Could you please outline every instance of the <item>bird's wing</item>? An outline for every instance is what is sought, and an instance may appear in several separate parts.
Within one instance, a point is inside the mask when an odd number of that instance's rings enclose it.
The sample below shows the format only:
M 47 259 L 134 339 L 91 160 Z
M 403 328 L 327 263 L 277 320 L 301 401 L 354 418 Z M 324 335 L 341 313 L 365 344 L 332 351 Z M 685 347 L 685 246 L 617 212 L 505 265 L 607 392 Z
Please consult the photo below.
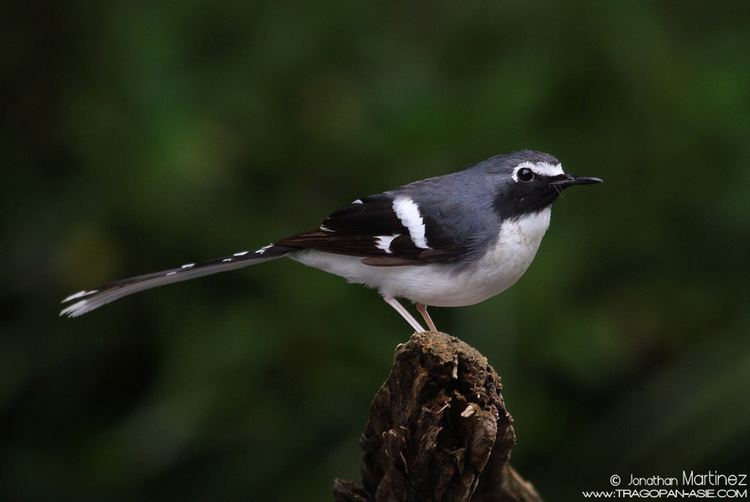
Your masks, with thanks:
M 363 257 L 363 263 L 374 266 L 391 266 L 414 265 L 454 261 L 466 253 L 470 243 L 461 238 L 460 232 L 454 232 L 449 219 L 436 209 L 435 201 L 424 201 L 402 194 L 387 192 L 356 200 L 329 215 L 316 230 L 302 233 L 277 241 L 275 245 L 316 250 L 345 255 Z M 443 213 L 449 208 L 443 199 Z

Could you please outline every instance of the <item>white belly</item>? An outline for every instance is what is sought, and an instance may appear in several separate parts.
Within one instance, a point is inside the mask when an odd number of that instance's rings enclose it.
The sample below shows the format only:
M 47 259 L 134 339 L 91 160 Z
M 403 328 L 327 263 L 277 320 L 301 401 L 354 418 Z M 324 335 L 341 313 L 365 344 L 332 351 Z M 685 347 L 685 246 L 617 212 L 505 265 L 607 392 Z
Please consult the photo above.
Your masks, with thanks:
M 345 278 L 350 282 L 359 283 L 378 289 L 383 296 L 401 297 L 427 305 L 449 307 L 476 304 L 498 294 L 513 285 L 527 269 L 534 257 L 550 222 L 550 208 L 502 225 L 497 241 L 481 258 L 457 271 L 454 264 L 434 264 L 417 266 L 375 267 L 363 264 L 360 258 L 310 250 L 291 254 L 291 258 L 304 264 Z

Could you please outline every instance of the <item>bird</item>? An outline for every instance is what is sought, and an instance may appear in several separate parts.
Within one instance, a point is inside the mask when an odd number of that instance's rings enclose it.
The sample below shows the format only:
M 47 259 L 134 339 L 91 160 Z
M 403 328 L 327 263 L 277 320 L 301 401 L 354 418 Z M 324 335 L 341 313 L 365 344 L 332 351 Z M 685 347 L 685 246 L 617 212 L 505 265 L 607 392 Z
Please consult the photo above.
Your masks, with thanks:
M 388 191 L 356 199 L 333 212 L 315 229 L 282 238 L 253 251 L 245 250 L 205 262 L 184 264 L 178 267 L 112 282 L 93 289 L 80 291 L 65 298 L 60 316 L 77 317 L 120 298 L 140 291 L 287 257 L 293 260 L 377 290 L 384 300 L 399 313 L 416 332 L 427 332 L 398 299 L 412 301 L 430 331 L 439 331 L 428 312 L 427 307 L 457 307 L 474 305 L 501 293 L 516 283 L 529 267 L 549 226 L 552 206 L 565 189 L 572 186 L 602 183 L 600 178 L 566 174 L 560 162 L 550 154 L 528 149 L 494 156 L 460 171 L 413 182 Z

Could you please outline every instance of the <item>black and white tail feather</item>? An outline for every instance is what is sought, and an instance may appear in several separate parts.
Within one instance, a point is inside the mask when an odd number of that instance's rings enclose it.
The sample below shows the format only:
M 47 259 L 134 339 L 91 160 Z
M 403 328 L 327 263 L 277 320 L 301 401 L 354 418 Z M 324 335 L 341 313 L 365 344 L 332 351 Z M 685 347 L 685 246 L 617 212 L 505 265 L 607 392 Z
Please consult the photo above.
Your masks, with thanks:
M 361 259 L 364 267 L 418 266 L 430 263 L 452 261 L 464 248 L 455 244 L 452 238 L 447 238 L 440 226 L 428 226 L 421 246 L 412 238 L 408 226 L 412 218 L 421 226 L 424 235 L 424 224 L 418 207 L 411 198 L 390 193 L 382 193 L 356 200 L 329 215 L 317 229 L 286 237 L 255 251 L 241 251 L 232 255 L 201 263 L 188 263 L 179 267 L 117 281 L 94 289 L 80 291 L 65 298 L 62 303 L 71 303 L 60 312 L 61 316 L 78 317 L 106 304 L 136 292 L 213 274 L 237 269 L 305 251 L 315 250 L 336 255 L 344 255 Z M 408 218 L 398 215 L 400 205 L 406 205 L 411 211 Z
M 77 317 L 87 313 L 101 306 L 131 294 L 149 289 L 222 272 L 230 271 L 280 258 L 287 254 L 294 249 L 271 244 L 254 251 L 241 251 L 228 256 L 200 263 L 188 263 L 179 267 L 148 274 L 133 277 L 109 283 L 94 289 L 80 291 L 65 298 L 61 303 L 71 303 L 60 312 L 60 316 Z

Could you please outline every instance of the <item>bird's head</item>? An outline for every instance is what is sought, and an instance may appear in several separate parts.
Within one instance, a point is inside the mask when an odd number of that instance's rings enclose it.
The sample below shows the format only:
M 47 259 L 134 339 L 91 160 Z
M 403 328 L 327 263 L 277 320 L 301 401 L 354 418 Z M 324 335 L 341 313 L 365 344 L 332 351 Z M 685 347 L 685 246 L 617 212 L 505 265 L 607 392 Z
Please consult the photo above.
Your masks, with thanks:
M 599 178 L 570 175 L 564 172 L 561 164 L 554 156 L 541 152 L 525 150 L 493 157 L 481 164 L 494 179 L 497 190 L 494 206 L 498 212 L 507 217 L 540 211 L 550 206 L 565 189 L 572 186 L 603 183 Z

